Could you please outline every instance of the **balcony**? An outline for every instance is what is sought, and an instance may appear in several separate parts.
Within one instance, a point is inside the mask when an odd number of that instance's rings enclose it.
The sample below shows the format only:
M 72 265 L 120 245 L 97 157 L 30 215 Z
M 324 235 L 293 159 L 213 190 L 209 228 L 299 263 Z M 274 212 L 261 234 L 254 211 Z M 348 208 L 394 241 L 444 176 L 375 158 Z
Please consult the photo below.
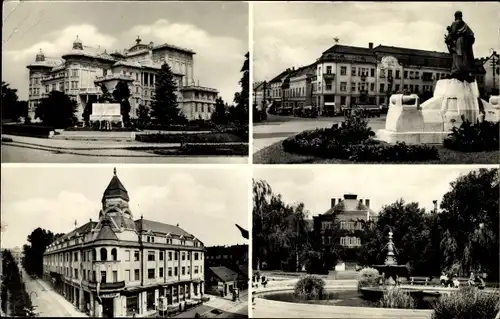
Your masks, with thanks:
M 112 290 L 123 289 L 125 286 L 125 281 L 117 281 L 119 282 L 107 283 L 101 283 L 100 288 L 101 291 L 106 290 Z M 88 284 L 89 288 L 95 290 L 97 287 L 97 282 L 90 282 L 89 280 Z
M 134 78 L 130 75 L 120 74 L 116 73 L 112 73 L 104 76 L 99 76 L 95 78 L 95 82 L 107 81 L 112 80 L 119 80 L 130 81 L 134 81 Z
M 329 79 L 334 80 L 335 78 L 335 74 L 331 73 L 325 73 L 324 72 L 323 77 L 326 80 L 331 80 Z

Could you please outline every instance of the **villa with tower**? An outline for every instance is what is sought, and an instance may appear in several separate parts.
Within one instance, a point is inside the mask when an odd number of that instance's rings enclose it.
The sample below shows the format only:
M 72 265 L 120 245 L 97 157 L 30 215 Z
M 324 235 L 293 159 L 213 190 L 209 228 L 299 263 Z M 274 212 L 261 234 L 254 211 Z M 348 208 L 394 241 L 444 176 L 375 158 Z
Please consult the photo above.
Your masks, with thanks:
M 185 309 L 189 305 L 198 303 L 204 292 L 204 244 L 197 238 L 180 227 L 142 218 L 135 219 L 129 207 L 129 194 L 119 179 L 115 169 L 111 180 L 102 197 L 102 207 L 96 221 L 92 220 L 62 236 L 48 246 L 43 259 L 44 279 L 52 283 L 56 291 L 62 295 L 82 311 L 93 317 L 112 317 L 133 316 L 142 317 L 156 314 L 160 310 L 165 311 Z
M 59 58 L 48 57 L 41 51 L 36 55 L 35 61 L 26 66 L 29 70 L 29 109 L 30 117 L 34 119 L 34 114 L 37 104 L 52 91 L 62 91 L 77 102 L 78 108 L 76 116 L 81 120 L 83 111 L 88 102 L 97 102 L 98 97 L 102 95 L 101 85 L 105 85 L 111 94 L 116 84 L 121 80 L 128 82 L 131 95 L 129 101 L 131 106 L 130 117 L 137 118 L 136 111 L 140 105 L 150 106 L 155 90 L 156 74 L 164 62 L 168 63 L 177 81 L 177 92 L 179 107 L 189 120 L 200 119 L 210 119 L 211 115 L 215 108 L 215 103 L 218 93 L 216 89 L 201 86 L 195 81 L 194 70 L 194 51 L 168 44 L 156 45 L 152 42 L 145 45 L 139 37 L 133 46 L 120 52 L 109 53 L 105 50 L 86 46 L 77 36 L 70 50 Z

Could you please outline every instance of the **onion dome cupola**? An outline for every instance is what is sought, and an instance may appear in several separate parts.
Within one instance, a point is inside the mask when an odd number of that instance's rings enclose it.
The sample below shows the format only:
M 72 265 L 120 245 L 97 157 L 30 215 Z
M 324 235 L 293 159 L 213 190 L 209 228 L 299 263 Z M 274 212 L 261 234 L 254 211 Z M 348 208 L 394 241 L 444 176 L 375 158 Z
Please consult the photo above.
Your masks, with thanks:
M 77 34 L 77 37 L 75 41 L 73 43 L 73 50 L 83 50 L 83 44 L 81 40 L 79 38 Z
M 40 53 L 37 53 L 35 61 L 37 62 L 41 62 L 45 61 L 45 56 L 41 48 L 39 52 Z

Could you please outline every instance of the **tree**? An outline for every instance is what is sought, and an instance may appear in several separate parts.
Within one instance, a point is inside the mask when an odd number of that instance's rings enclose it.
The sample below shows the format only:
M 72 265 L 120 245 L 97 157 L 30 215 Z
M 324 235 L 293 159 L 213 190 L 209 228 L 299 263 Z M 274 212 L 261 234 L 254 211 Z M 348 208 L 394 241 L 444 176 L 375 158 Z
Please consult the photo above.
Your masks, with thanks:
M 150 122 L 150 109 L 143 104 L 140 104 L 136 111 L 136 115 L 137 115 L 139 121 L 145 124 Z
M 129 100 L 130 96 L 130 92 L 128 84 L 126 81 L 120 80 L 116 85 L 112 95 L 113 95 L 114 100 L 120 104 L 121 116 L 122 114 L 124 124 L 128 126 L 130 122 L 130 112 L 131 108 Z
M 17 89 L 10 88 L 8 83 L 2 81 L 1 100 L 1 113 L 2 119 L 14 119 L 16 115 L 14 111 L 17 105 L 18 100 Z
M 227 114 L 226 107 L 223 100 L 220 97 L 216 99 L 215 110 L 212 114 L 212 119 L 211 117 L 212 122 L 216 123 L 217 124 L 226 124 L 227 122 Z
M 89 96 L 89 97 L 84 109 L 83 114 L 82 112 L 82 117 L 87 126 L 89 125 L 90 117 L 90 116 L 92 113 L 92 106 L 93 104 L 98 102 L 97 96 L 93 95 Z
M 28 234 L 27 240 L 30 244 L 23 246 L 24 255 L 23 260 L 23 266 L 28 274 L 37 276 L 41 277 L 43 274 L 43 255 L 48 245 L 58 238 L 65 234 L 55 234 L 50 231 L 40 228 L 36 228 L 29 236 Z
M 8 315 L 18 317 L 32 317 L 35 315 L 33 311 L 34 307 L 32 305 L 29 294 L 27 293 L 26 288 L 22 280 L 20 270 L 11 253 L 9 250 L 2 250 L 2 261 L 3 276 L 1 285 L 2 287 L 1 291 L 2 295 L 2 310 Z M 8 303 L 9 307 L 6 307 Z
M 99 98 L 98 101 L 100 103 L 106 103 L 113 102 L 113 97 L 109 92 L 109 91 L 106 86 L 102 83 L 98 86 L 101 88 L 102 94 Z
M 22 100 L 16 102 L 15 108 L 13 111 L 13 119 L 17 119 L 21 117 L 25 118 L 26 119 L 28 118 L 29 110 L 29 105 L 28 101 Z
M 451 190 L 444 195 L 441 204 L 441 210 L 439 224 L 443 232 L 440 248 L 444 258 L 445 266 L 449 268 L 456 264 L 463 275 L 471 271 L 483 271 L 489 274 L 490 279 L 498 280 L 499 270 L 499 217 L 498 210 L 500 193 L 499 192 L 499 169 L 479 169 L 468 174 L 461 176 L 455 181 L 451 183 Z
M 155 91 L 155 95 L 152 102 L 152 116 L 158 124 L 179 124 L 184 123 L 186 119 L 181 111 L 178 107 L 177 96 L 177 87 L 175 79 L 170 67 L 166 62 L 161 67 L 161 69 L 156 76 Z
M 57 128 L 66 128 L 74 125 L 77 121 L 75 114 L 77 107 L 77 103 L 64 93 L 57 91 L 51 91 L 47 98 L 42 99 L 41 103 L 37 106 L 35 114 L 37 118 L 40 118 L 45 125 Z
M 241 69 L 241 71 L 243 74 L 241 79 L 239 83 L 241 87 L 241 91 L 234 94 L 234 99 L 235 107 L 233 115 L 233 120 L 242 123 L 248 124 L 249 120 L 249 53 L 245 53 L 245 60 Z

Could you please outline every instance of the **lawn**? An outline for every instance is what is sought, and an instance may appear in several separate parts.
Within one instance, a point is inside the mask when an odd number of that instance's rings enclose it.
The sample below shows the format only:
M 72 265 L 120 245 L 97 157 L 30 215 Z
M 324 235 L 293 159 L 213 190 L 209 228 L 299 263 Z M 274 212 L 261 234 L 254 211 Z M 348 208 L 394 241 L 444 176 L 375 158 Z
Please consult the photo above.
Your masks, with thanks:
M 380 162 L 354 162 L 349 160 L 337 159 L 321 158 L 313 156 L 302 155 L 285 152 L 282 145 L 283 140 L 272 145 L 257 152 L 253 156 L 253 163 L 258 164 L 355 164 L 380 164 Z M 382 162 L 385 164 L 498 164 L 500 161 L 500 151 L 479 152 L 469 153 L 459 152 L 447 149 L 442 146 L 436 146 L 439 153 L 440 160 L 427 161 L 423 162 Z

